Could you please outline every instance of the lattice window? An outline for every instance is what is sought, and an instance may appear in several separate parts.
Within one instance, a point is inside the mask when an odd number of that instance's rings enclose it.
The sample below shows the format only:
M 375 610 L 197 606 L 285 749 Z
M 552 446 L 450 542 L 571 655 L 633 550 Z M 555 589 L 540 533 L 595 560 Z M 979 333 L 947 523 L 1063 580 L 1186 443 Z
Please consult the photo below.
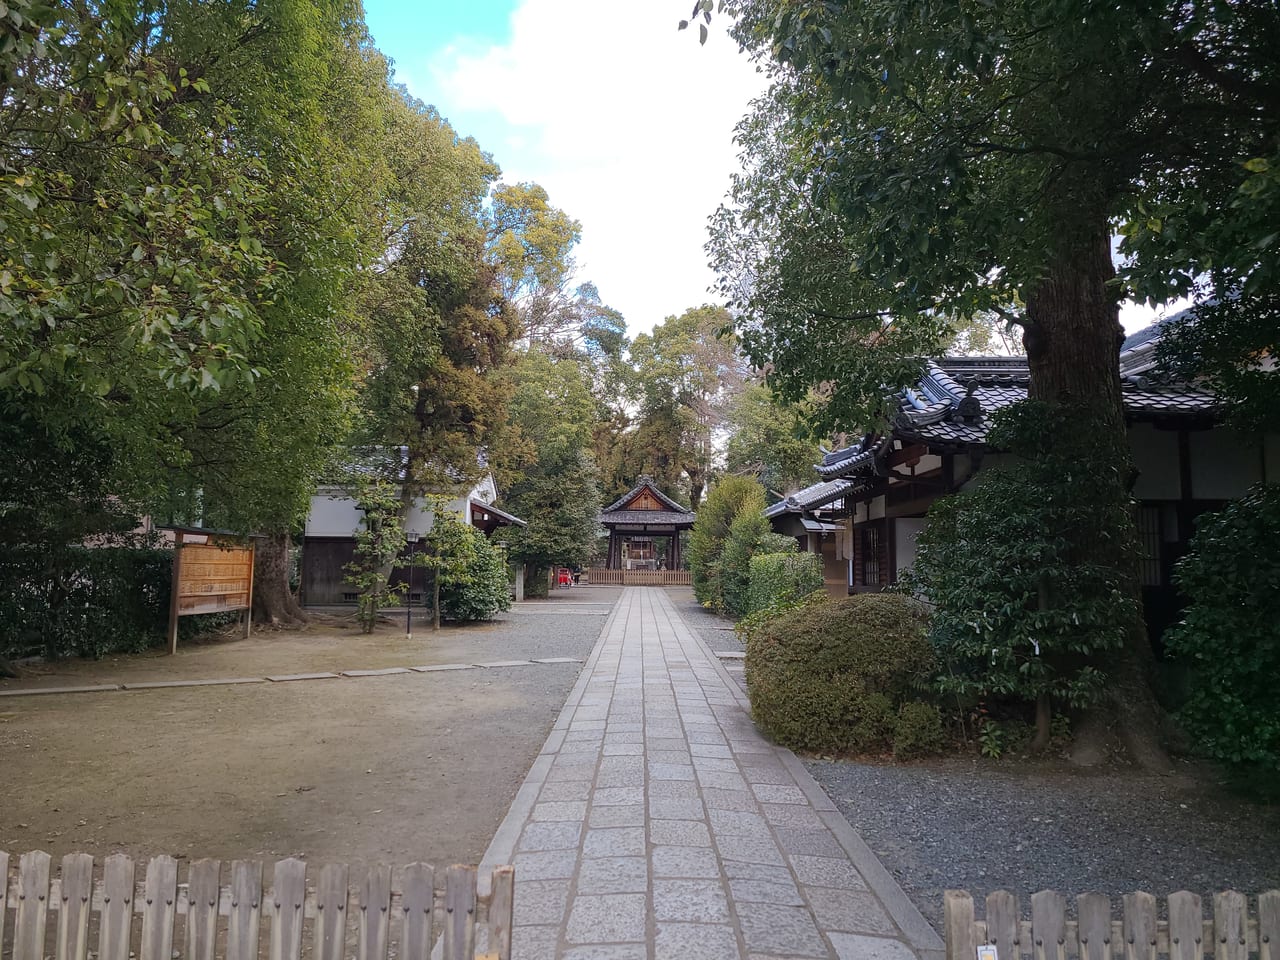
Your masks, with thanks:
M 1140 545 L 1139 573 L 1141 586 L 1164 586 L 1162 555 L 1163 548 L 1161 510 L 1158 506 L 1142 506 L 1138 510 L 1136 519 Z
M 880 551 L 881 539 L 879 527 L 868 526 L 861 529 L 860 555 L 862 572 L 861 584 L 865 586 L 880 586 Z

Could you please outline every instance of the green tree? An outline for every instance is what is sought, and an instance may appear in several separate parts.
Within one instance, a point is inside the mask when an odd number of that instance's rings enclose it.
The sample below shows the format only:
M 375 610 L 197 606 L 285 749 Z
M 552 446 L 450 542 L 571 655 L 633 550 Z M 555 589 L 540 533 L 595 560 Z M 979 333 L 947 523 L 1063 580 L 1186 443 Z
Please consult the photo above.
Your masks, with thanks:
M 404 550 L 406 538 L 399 514 L 399 499 L 395 487 L 382 481 L 362 482 L 353 492 L 357 507 L 362 513 L 362 527 L 356 533 L 353 561 L 345 566 L 346 581 L 358 591 L 356 618 L 364 634 L 372 633 L 378 622 L 380 608 L 398 599 L 402 588 L 391 586 L 389 574 L 392 563 Z
M 793 404 L 779 399 L 766 385 L 755 383 L 749 385 L 731 401 L 727 416 L 730 432 L 725 449 L 725 467 L 731 473 L 755 477 L 776 500 L 814 482 L 814 466 L 821 458 L 821 451 L 809 435 L 810 404 Z
M 719 569 L 722 554 L 733 523 L 740 516 L 762 513 L 766 505 L 764 489 L 755 481 L 746 477 L 726 476 L 711 487 L 705 502 L 699 507 L 689 539 L 687 555 L 695 595 L 701 605 L 718 610 L 724 608 L 724 594 Z
M 442 591 L 459 588 L 468 585 L 482 562 L 481 547 L 477 542 L 476 532 L 466 520 L 460 518 L 449 509 L 450 499 L 446 496 L 431 496 L 426 498 L 427 509 L 431 512 L 431 527 L 423 538 L 423 547 L 413 553 L 413 563 L 431 571 L 432 593 L 432 622 L 434 631 L 439 631 L 442 615 Z

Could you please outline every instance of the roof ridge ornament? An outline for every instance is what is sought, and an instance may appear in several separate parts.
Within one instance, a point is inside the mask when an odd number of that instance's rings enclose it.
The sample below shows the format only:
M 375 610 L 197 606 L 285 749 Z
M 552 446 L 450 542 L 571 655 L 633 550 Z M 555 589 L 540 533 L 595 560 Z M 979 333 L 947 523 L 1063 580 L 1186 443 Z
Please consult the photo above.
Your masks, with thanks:
M 976 378 L 970 380 L 967 386 L 965 397 L 959 401 L 953 416 L 953 421 L 959 423 L 972 426 L 980 423 L 983 417 L 983 411 L 981 402 L 975 393 L 979 386 L 979 382 Z

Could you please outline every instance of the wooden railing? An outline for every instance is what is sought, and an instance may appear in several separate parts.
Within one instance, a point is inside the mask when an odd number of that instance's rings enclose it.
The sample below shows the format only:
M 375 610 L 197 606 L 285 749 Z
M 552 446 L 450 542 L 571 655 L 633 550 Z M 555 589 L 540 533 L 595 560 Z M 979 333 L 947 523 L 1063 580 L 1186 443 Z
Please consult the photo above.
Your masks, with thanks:
M 643 586 L 691 585 L 691 573 L 686 570 L 631 570 L 591 568 L 587 571 L 586 582 L 596 585 Z
M 135 883 L 135 861 L 120 853 L 105 858 L 100 878 L 94 879 L 94 858 L 80 853 L 63 857 L 59 877 L 51 879 L 51 857 L 41 850 L 21 855 L 15 877 L 9 878 L 10 855 L 0 851 L 0 956 L 7 960 L 86 960 L 91 951 L 97 960 L 171 960 L 176 938 L 183 960 L 296 960 L 304 953 L 311 960 L 388 960 L 429 960 L 439 924 L 443 960 L 510 960 L 514 871 L 509 865 L 493 870 L 491 892 L 478 897 L 475 867 L 453 866 L 446 871 L 444 891 L 436 891 L 433 867 L 415 862 L 395 871 L 384 865 L 372 866 L 352 889 L 346 864 L 321 866 L 313 888 L 308 888 L 305 862 L 291 858 L 274 863 L 271 888 L 264 888 L 262 862 L 237 860 L 229 865 L 229 885 L 222 885 L 221 861 L 204 859 L 191 862 L 183 884 L 178 883 L 178 862 L 170 856 L 154 856 L 147 865 L 143 883 Z M 264 918 L 268 927 L 268 949 L 261 951 L 259 932 Z M 90 915 L 96 916 L 96 950 L 90 947 Z M 12 949 L 6 954 L 3 950 L 12 913 Z M 58 916 L 50 925 L 49 910 Z
M 1207 954 L 1218 960 L 1280 960 L 1280 890 L 1260 894 L 1256 918 L 1249 915 L 1246 895 L 1232 891 L 1216 894 L 1213 899 L 1213 919 L 1204 919 L 1201 896 L 1184 891 L 1168 895 L 1166 919 L 1160 919 L 1155 896 L 1140 892 L 1123 896 L 1123 918 L 1113 920 L 1111 900 L 1107 895 L 1092 893 L 1075 898 L 1075 919 L 1067 919 L 1067 898 L 1050 890 L 1037 893 L 1031 899 L 1030 921 L 1022 918 L 1016 896 L 1001 890 L 986 897 L 985 920 L 975 920 L 974 900 L 967 892 L 951 890 L 945 893 L 944 916 L 947 960 L 974 960 L 991 955 L 984 945 L 994 946 L 995 960 L 1017 960 L 1025 954 L 1037 960 L 1065 960 L 1069 955 L 1084 960 L 1155 960 L 1201 960 Z

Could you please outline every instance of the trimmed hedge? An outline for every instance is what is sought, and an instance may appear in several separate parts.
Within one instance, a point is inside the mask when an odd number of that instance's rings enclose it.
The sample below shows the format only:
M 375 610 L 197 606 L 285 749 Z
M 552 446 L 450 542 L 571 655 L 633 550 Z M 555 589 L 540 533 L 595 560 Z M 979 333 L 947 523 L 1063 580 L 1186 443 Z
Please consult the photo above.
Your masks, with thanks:
M 807 595 L 824 589 L 824 584 L 821 558 L 813 553 L 759 553 L 751 558 L 749 593 L 747 607 L 748 613 L 789 607 Z
M 441 585 L 441 611 L 444 618 L 455 621 L 490 621 L 497 613 L 510 609 L 510 586 L 505 551 L 489 541 L 479 531 L 469 527 L 473 538 L 474 560 L 468 564 L 464 574 L 456 578 L 445 577 Z
M 51 552 L 32 548 L 10 547 L 0 550 L 0 655 L 8 659 L 37 656 L 55 659 L 77 656 L 97 658 L 115 652 L 138 652 L 164 643 L 170 602 L 173 551 L 119 547 L 69 547 Z M 180 637 L 190 637 L 228 619 L 225 613 L 179 619 Z
M 795 749 L 826 752 L 867 752 L 888 750 L 893 744 L 901 707 L 931 682 L 936 662 L 927 635 L 927 618 L 919 604 L 906 596 L 891 594 L 862 594 L 835 600 L 803 604 L 762 622 L 747 636 L 746 676 L 754 719 L 763 732 L 777 742 Z
M 797 544 L 794 538 L 773 533 L 769 521 L 761 512 L 739 514 L 732 523 L 718 562 L 716 574 L 720 583 L 723 612 L 736 617 L 751 613 L 750 598 L 751 563 L 756 554 L 796 552 Z

